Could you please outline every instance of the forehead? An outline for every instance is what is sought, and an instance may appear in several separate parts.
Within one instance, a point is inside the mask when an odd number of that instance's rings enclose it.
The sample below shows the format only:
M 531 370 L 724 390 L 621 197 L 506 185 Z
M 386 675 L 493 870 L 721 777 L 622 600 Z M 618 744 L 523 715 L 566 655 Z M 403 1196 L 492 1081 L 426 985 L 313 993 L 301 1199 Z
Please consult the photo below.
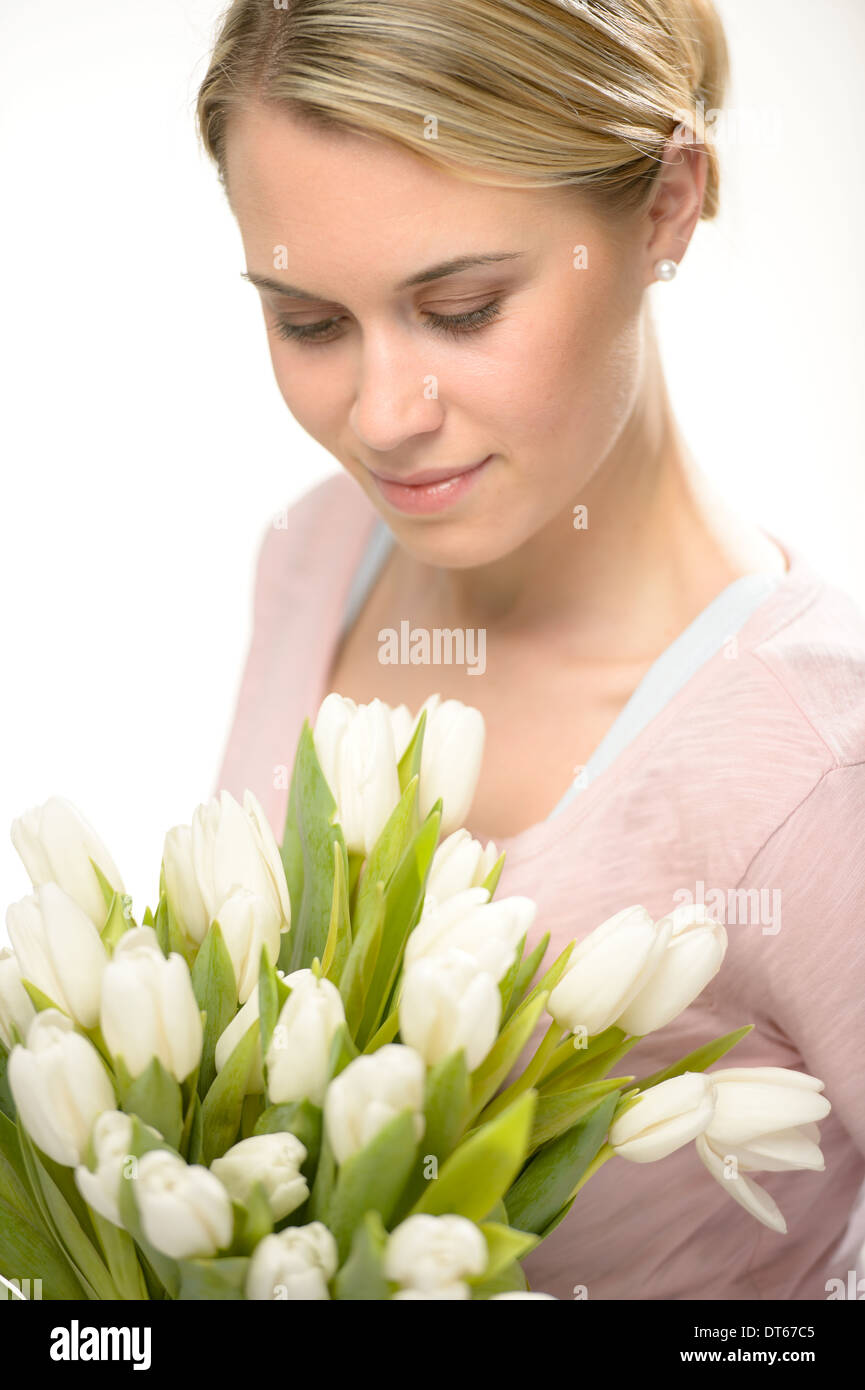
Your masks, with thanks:
M 319 130 L 281 110 L 256 104 L 232 115 L 226 135 L 226 175 L 230 199 L 249 255 L 268 256 L 275 244 L 285 244 L 299 253 L 315 253 L 319 265 L 324 257 L 382 249 L 399 252 L 408 271 L 443 248 L 453 254 L 455 234 L 466 249 L 493 250 L 497 241 L 536 244 L 542 230 L 573 222 L 574 192 L 560 189 L 507 189 L 463 180 L 397 144 L 358 132 Z

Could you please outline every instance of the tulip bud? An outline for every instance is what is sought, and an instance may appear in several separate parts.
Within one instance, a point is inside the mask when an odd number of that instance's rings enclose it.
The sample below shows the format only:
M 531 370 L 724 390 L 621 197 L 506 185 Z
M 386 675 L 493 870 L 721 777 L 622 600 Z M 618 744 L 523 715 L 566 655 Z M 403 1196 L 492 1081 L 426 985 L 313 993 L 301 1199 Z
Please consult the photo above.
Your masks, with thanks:
M 182 1081 L 199 1064 L 203 1039 L 201 1016 L 194 994 L 188 966 L 178 953 L 163 956 L 154 928 L 143 926 L 128 931 L 122 936 L 104 973 L 100 1019 L 103 1037 L 113 1057 L 122 1057 L 132 1078 L 140 1075 L 155 1056 L 177 1081 Z
M 107 849 L 90 824 L 72 803 L 61 797 L 51 797 L 43 805 L 32 808 L 12 822 L 11 839 L 35 888 L 50 883 L 56 884 L 88 915 L 98 932 L 104 927 L 108 911 L 100 885 L 90 860 L 94 861 L 113 888 L 122 895 L 125 891 L 122 879 Z
M 284 980 L 291 992 L 282 1007 L 267 1054 L 268 1095 L 272 1104 L 306 1100 L 321 1107 L 325 1095 L 330 1047 L 333 1037 L 345 1020 L 344 1008 L 339 991 L 329 980 L 316 978 L 308 968 L 287 975 Z
M 467 1068 L 472 1072 L 485 1059 L 497 1039 L 502 1007 L 501 994 L 495 979 L 478 965 L 475 959 L 455 947 L 441 954 L 420 959 L 405 972 L 399 1006 L 399 1030 L 402 1041 L 420 1053 L 428 1066 L 432 1066 L 458 1049 L 464 1048 Z
M 83 1163 L 75 1169 L 75 1182 L 81 1195 L 90 1207 L 116 1226 L 123 1227 L 118 1204 L 119 1188 L 125 1162 L 131 1157 L 132 1133 L 132 1121 L 130 1116 L 118 1110 L 106 1110 L 97 1117 L 93 1126 L 92 1139 L 96 1162 L 94 1172 Z
M 385 1246 L 384 1267 L 388 1279 L 396 1281 L 406 1293 L 453 1298 L 467 1298 L 471 1295 L 468 1285 L 462 1282 L 465 1278 L 484 1274 L 489 1258 L 487 1245 L 482 1232 L 473 1222 L 459 1215 L 439 1215 L 418 1214 L 409 1217 L 394 1229 Z
M 300 1168 L 307 1156 L 306 1147 L 290 1132 L 268 1134 L 254 1135 L 235 1144 L 224 1155 L 211 1162 L 211 1170 L 227 1190 L 233 1201 L 243 1205 L 248 1203 L 254 1184 L 258 1181 L 264 1187 L 274 1222 L 278 1222 L 302 1205 L 309 1195 L 309 1189 Z
M 627 1006 L 648 981 L 656 968 L 672 933 L 672 923 L 668 917 L 655 924 L 646 910 L 639 905 L 622 910 L 608 919 L 577 944 L 568 961 L 564 972 L 548 998 L 547 1010 L 558 1025 L 573 1033 L 581 1029 L 591 1036 L 599 1034 L 615 1024 Z
M 115 1094 L 108 1074 L 96 1050 L 90 1042 L 78 1032 L 69 1016 L 54 1009 L 46 1009 L 35 1016 L 28 1029 L 26 1044 L 13 1047 L 8 1060 L 8 1077 L 19 1121 L 38 1147 L 48 1156 L 64 1166 L 72 1167 L 81 1162 L 94 1121 L 101 1112 L 115 1109 Z
M 481 968 L 499 982 L 512 964 L 519 944 L 531 925 L 536 914 L 536 904 L 530 899 L 517 896 L 490 901 L 487 889 L 479 887 L 463 890 L 427 911 L 407 939 L 404 961 L 406 970 L 422 958 L 436 956 L 454 947 L 473 957 Z
M 35 892 L 7 909 L 7 927 L 23 978 L 28 980 L 86 1029 L 94 1028 L 98 1018 L 102 976 L 109 960 L 98 931 L 85 911 L 54 882 L 45 882 Z
M 367 855 L 378 839 L 400 796 L 396 756 L 389 708 L 377 699 L 366 706 L 332 693 L 322 703 L 315 724 L 313 738 L 318 759 L 337 806 L 336 818 L 342 829 L 348 851 Z
M 0 949 L 0 1039 L 8 1050 L 12 1048 L 13 1042 L 11 1030 L 13 1025 L 17 1028 L 22 1038 L 26 1038 L 27 1030 L 36 1012 L 31 1000 L 21 981 L 21 973 L 17 958 L 12 951 L 5 947 Z
M 404 703 L 397 707 L 388 707 L 393 734 L 395 751 L 397 762 L 400 761 L 413 735 L 416 722 L 409 709 Z
M 337 1247 L 333 1235 L 322 1222 L 314 1222 L 303 1226 L 287 1227 L 278 1233 L 265 1236 L 254 1249 L 248 1268 L 245 1293 L 248 1300 L 322 1301 L 330 1298 L 328 1282 L 336 1272 L 338 1261 Z
M 439 798 L 443 804 L 440 832 L 446 835 L 463 825 L 473 802 L 481 767 L 485 737 L 484 719 L 479 710 L 453 699 L 442 701 L 437 693 L 425 701 L 418 716 L 425 710 L 427 714 L 422 754 L 419 790 L 419 809 L 422 817 L 426 817 Z
M 239 887 L 268 900 L 281 927 L 287 927 L 292 917 L 284 870 L 276 841 L 259 802 L 250 790 L 245 790 L 242 806 L 224 789 L 220 795 L 199 806 L 193 816 L 191 828 L 192 858 L 196 877 L 209 922 L 218 917 L 225 902 Z
M 207 1258 L 230 1245 L 233 1232 L 233 1213 L 229 1194 L 215 1175 L 204 1166 L 187 1165 L 179 1155 L 167 1149 L 154 1149 L 145 1153 L 138 1161 L 135 1192 L 141 1225 L 146 1239 L 158 1250 L 174 1259 Z
M 750 1171 L 824 1170 L 825 1164 L 819 1145 L 818 1121 L 826 1117 L 832 1106 L 821 1093 L 824 1083 L 815 1077 L 786 1068 L 727 1068 L 708 1074 L 716 1090 L 714 1118 L 696 1143 L 698 1155 L 725 1191 L 765 1226 L 784 1234 L 787 1228 L 782 1212 L 768 1193 L 744 1175 Z
M 163 855 L 163 865 L 166 893 L 175 916 L 186 935 L 197 944 L 201 944 L 210 924 L 210 916 L 202 895 L 194 867 L 191 826 L 181 824 L 170 829 L 165 836 Z
M 710 1078 L 703 1073 L 685 1072 L 639 1093 L 631 1106 L 615 1119 L 609 1129 L 608 1140 L 618 1156 L 636 1162 L 652 1162 L 667 1156 L 705 1131 L 712 1118 L 714 1106 L 714 1089 Z
M 328 1086 L 324 1101 L 325 1129 L 337 1163 L 341 1164 L 368 1144 L 384 1126 L 403 1110 L 413 1110 L 415 1137 L 419 1140 L 424 1131 L 423 1105 L 424 1101 L 425 1071 L 422 1057 L 410 1047 L 400 1044 L 386 1044 L 373 1053 L 359 1056 L 350 1062 Z
M 262 946 L 266 947 L 267 957 L 271 965 L 275 965 L 280 949 L 280 920 L 271 901 L 244 888 L 238 888 L 224 903 L 218 912 L 218 920 L 233 967 L 240 1002 L 244 1003 L 258 986 Z
M 433 857 L 428 877 L 424 907 L 428 911 L 434 905 L 470 888 L 482 886 L 498 859 L 498 853 L 495 844 L 491 840 L 484 849 L 479 841 L 473 839 L 467 829 L 458 829 L 440 844 Z
M 547 1300 L 558 1301 L 554 1295 L 541 1292 L 531 1291 L 509 1291 L 492 1295 L 489 1301 L 510 1300 Z
M 670 921 L 672 930 L 665 950 L 647 981 L 615 1021 L 626 1033 L 641 1036 L 664 1027 L 692 1003 L 720 969 L 727 947 L 727 934 L 724 926 L 707 915 L 704 905 L 686 905 L 678 907 L 660 922 Z

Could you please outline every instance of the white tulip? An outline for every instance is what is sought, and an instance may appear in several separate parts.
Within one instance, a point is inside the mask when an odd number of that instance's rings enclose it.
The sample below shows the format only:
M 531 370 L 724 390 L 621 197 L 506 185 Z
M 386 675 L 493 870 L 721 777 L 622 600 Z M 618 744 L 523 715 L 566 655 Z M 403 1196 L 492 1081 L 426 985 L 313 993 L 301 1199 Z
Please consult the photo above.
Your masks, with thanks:
M 614 1120 L 609 1130 L 608 1141 L 618 1156 L 636 1162 L 652 1162 L 665 1157 L 694 1139 L 706 1130 L 712 1119 L 715 1093 L 711 1078 L 704 1073 L 686 1072 L 639 1093 L 632 1106 Z
M 328 1282 L 336 1272 L 338 1264 L 337 1246 L 332 1234 L 322 1222 L 314 1222 L 304 1226 L 288 1227 L 278 1233 L 266 1236 L 255 1248 L 249 1263 L 245 1291 L 248 1300 L 322 1301 L 330 1298 Z
M 244 888 L 238 888 L 224 903 L 218 912 L 218 920 L 233 967 L 240 1002 L 244 1004 L 253 991 L 257 990 L 262 946 L 266 948 L 268 961 L 274 966 L 280 951 L 281 921 L 269 899 L 255 894 Z
M 495 979 L 480 967 L 475 959 L 455 947 L 439 955 L 420 959 L 405 971 L 399 1005 L 399 1030 L 402 1041 L 420 1053 L 428 1066 L 432 1066 L 458 1049 L 464 1048 L 467 1068 L 472 1071 L 486 1058 L 497 1038 L 502 1009 L 501 994 Z
M 285 982 L 292 992 L 282 1006 L 267 1054 L 268 1097 L 272 1103 L 307 1100 L 318 1106 L 322 1105 L 325 1094 L 330 1047 L 335 1034 L 346 1019 L 340 992 L 330 980 L 315 977 L 309 968 L 287 974 Z
M 824 1170 L 825 1164 L 819 1145 L 819 1123 L 832 1109 L 829 1102 L 821 1093 L 824 1083 L 817 1078 L 787 1068 L 728 1068 L 709 1074 L 716 1091 L 715 1112 L 711 1123 L 695 1144 L 700 1158 L 725 1191 L 765 1226 L 785 1234 L 786 1220 L 772 1197 L 744 1174 L 754 1171 Z
M 282 928 L 291 924 L 291 910 L 284 869 L 276 841 L 260 804 L 248 788 L 244 793 L 242 806 L 225 790 L 196 809 L 191 824 L 192 855 L 195 874 L 209 922 L 218 917 L 223 904 L 241 887 L 269 902 Z
M 424 906 L 426 912 L 434 905 L 470 888 L 482 886 L 498 859 L 498 854 L 495 844 L 491 841 L 484 847 L 466 829 L 462 828 L 455 831 L 440 844 L 433 857 L 428 877 Z
M 387 1278 L 400 1284 L 403 1290 L 426 1296 L 468 1297 L 468 1286 L 462 1282 L 466 1277 L 483 1275 L 488 1263 L 488 1248 L 483 1234 L 473 1222 L 462 1216 L 417 1214 L 406 1219 L 389 1235 L 384 1254 L 384 1268 Z
M 440 955 L 454 946 L 473 957 L 481 968 L 499 982 L 513 962 L 520 942 L 534 920 L 537 909 L 532 899 L 516 896 L 490 902 L 487 890 L 478 886 L 457 893 L 426 912 L 408 938 L 404 958 L 406 970 L 421 959 Z
M 307 1149 L 296 1136 L 287 1132 L 251 1136 L 235 1144 L 223 1155 L 210 1163 L 211 1170 L 222 1183 L 233 1200 L 242 1205 L 248 1203 L 254 1183 L 259 1182 L 264 1186 L 274 1222 L 278 1222 L 302 1205 L 309 1195 L 308 1184 L 299 1169 L 307 1156 Z
M 665 1027 L 695 1000 L 708 983 L 719 971 L 725 955 L 728 942 L 725 927 L 707 914 L 705 906 L 685 904 L 677 908 L 661 922 L 670 921 L 672 929 L 666 948 L 646 983 L 616 1020 L 616 1025 L 629 1034 L 641 1036 Z
M 373 1053 L 359 1056 L 350 1062 L 328 1086 L 324 1103 L 325 1129 L 337 1163 L 341 1164 L 368 1144 L 397 1114 L 408 1108 L 413 1112 L 415 1137 L 419 1140 L 424 1130 L 423 1105 L 424 1101 L 425 1069 L 422 1057 L 410 1047 L 400 1044 L 386 1044 Z
M 111 886 L 122 895 L 125 891 L 122 879 L 105 845 L 79 810 L 68 799 L 54 796 L 41 805 L 30 809 L 12 823 L 11 834 L 12 841 L 35 888 L 54 882 L 79 905 L 100 932 L 105 923 L 107 912 L 104 896 L 90 860 L 94 861 Z
M 402 704 L 397 707 L 388 707 L 394 740 L 395 751 L 397 762 L 400 761 L 411 739 L 417 722 L 406 705 Z
M 583 1028 L 589 1036 L 600 1034 L 612 1026 L 654 973 L 672 935 L 672 921 L 667 917 L 656 924 L 642 906 L 633 906 L 616 913 L 579 942 L 571 954 L 563 974 L 551 993 L 546 1008 L 557 1024 L 572 1034 Z
M 98 1020 L 102 976 L 109 960 L 99 933 L 92 920 L 76 901 L 53 882 L 46 882 L 33 893 L 7 909 L 7 927 L 23 978 L 27 979 L 86 1029 L 92 1029 Z
M 313 737 L 318 760 L 337 805 L 336 818 L 342 829 L 348 851 L 359 854 L 368 854 L 378 839 L 400 796 L 397 762 L 390 712 L 387 706 L 377 699 L 365 706 L 333 693 L 324 698 L 316 719 Z
M 122 1179 L 124 1165 L 131 1156 L 132 1132 L 132 1118 L 119 1110 L 107 1110 L 98 1116 L 93 1126 L 92 1137 L 97 1167 L 93 1171 L 82 1163 L 75 1169 L 75 1181 L 80 1193 L 90 1207 L 117 1227 L 123 1226 L 119 1210 L 119 1186 Z
M 208 1168 L 198 1165 L 187 1165 L 179 1155 L 167 1149 L 155 1149 L 145 1153 L 138 1161 L 135 1193 L 143 1234 L 157 1250 L 175 1259 L 210 1257 L 230 1245 L 233 1232 L 233 1213 L 229 1194 L 215 1175 Z
M 51 1158 L 64 1166 L 73 1167 L 82 1161 L 93 1123 L 102 1111 L 115 1109 L 116 1101 L 112 1083 L 96 1049 L 75 1028 L 73 1021 L 65 1014 L 53 1009 L 46 1009 L 35 1016 L 28 1029 L 26 1044 L 13 1046 L 8 1063 L 8 1078 L 20 1122 L 38 1147 Z
M 143 926 L 128 931 L 120 939 L 103 976 L 100 1021 L 103 1036 L 112 1056 L 122 1058 L 132 1077 L 140 1075 L 155 1056 L 177 1081 L 182 1081 L 199 1063 L 203 1039 L 203 1027 L 187 963 L 177 952 L 164 957 L 153 927 Z
M 479 710 L 453 699 L 443 701 L 437 693 L 423 703 L 418 719 L 425 709 L 427 715 L 422 752 L 419 791 L 419 809 L 422 817 L 426 817 L 438 798 L 442 800 L 441 834 L 446 835 L 463 825 L 473 802 L 481 767 L 485 737 L 484 719 Z
M 8 1050 L 13 1046 L 11 1030 L 13 1025 L 17 1028 L 22 1038 L 26 1038 L 27 1031 L 36 1011 L 30 998 L 22 983 L 21 973 L 17 958 L 13 952 L 4 947 L 0 949 L 0 1039 Z
M 256 988 L 250 995 L 246 1002 L 219 1037 L 215 1050 L 215 1065 L 217 1073 L 221 1071 L 235 1049 L 259 1015 L 259 993 Z M 245 1088 L 246 1095 L 264 1093 L 265 1087 L 260 1040 L 259 1036 Z
M 192 841 L 192 830 L 190 825 L 181 824 L 173 827 L 166 833 L 163 852 L 163 865 L 166 893 L 174 913 L 182 929 L 192 941 L 201 944 L 210 924 L 210 917 L 195 871 Z

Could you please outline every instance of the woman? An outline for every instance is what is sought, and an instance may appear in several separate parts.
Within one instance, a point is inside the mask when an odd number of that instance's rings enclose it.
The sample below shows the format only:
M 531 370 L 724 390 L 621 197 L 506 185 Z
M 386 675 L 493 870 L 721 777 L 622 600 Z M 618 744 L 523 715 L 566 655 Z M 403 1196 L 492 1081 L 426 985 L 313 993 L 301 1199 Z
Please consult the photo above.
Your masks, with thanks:
M 249 279 L 259 291 L 277 383 L 290 412 L 345 470 L 307 495 L 264 535 L 256 580 L 254 633 L 218 787 L 255 790 L 280 835 L 287 801 L 287 765 L 300 727 L 328 691 L 417 708 L 434 691 L 479 707 L 487 724 L 486 754 L 467 828 L 508 853 L 500 892 L 527 894 L 539 903 L 534 935 L 553 933 L 547 958 L 624 906 L 641 901 L 656 918 L 685 900 L 722 902 L 730 945 L 722 971 L 688 1011 L 632 1053 L 636 1076 L 662 1067 L 706 1039 L 753 1022 L 730 1064 L 795 1068 L 823 1078 L 833 1108 L 820 1133 L 827 1172 L 761 1174 L 760 1185 L 782 1206 L 789 1233 L 766 1227 L 729 1200 L 690 1147 L 655 1165 L 605 1164 L 567 1219 L 525 1264 L 532 1286 L 563 1298 L 670 1299 L 823 1298 L 865 1169 L 865 1121 L 860 1066 L 865 965 L 859 924 L 865 907 L 865 618 L 793 550 L 725 508 L 701 476 L 670 410 L 648 304 L 649 285 L 672 278 L 699 220 L 716 214 L 720 192 L 716 151 L 695 139 L 687 113 L 721 106 L 728 62 L 723 32 L 709 0 L 425 0 L 236 1 L 227 14 L 199 99 L 199 125 L 241 230 Z

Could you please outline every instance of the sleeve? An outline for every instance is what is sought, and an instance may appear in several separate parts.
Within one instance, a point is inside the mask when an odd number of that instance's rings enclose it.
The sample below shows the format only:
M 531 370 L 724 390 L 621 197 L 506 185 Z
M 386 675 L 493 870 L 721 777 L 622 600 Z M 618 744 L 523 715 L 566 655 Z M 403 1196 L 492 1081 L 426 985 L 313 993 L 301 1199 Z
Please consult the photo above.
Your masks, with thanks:
M 865 1152 L 865 887 L 865 762 L 830 768 L 759 850 L 737 887 L 780 890 L 781 921 L 776 935 L 761 938 L 767 949 L 768 1013 L 798 1048 L 807 1072 L 820 1078 L 837 1117 L 861 1151 Z

